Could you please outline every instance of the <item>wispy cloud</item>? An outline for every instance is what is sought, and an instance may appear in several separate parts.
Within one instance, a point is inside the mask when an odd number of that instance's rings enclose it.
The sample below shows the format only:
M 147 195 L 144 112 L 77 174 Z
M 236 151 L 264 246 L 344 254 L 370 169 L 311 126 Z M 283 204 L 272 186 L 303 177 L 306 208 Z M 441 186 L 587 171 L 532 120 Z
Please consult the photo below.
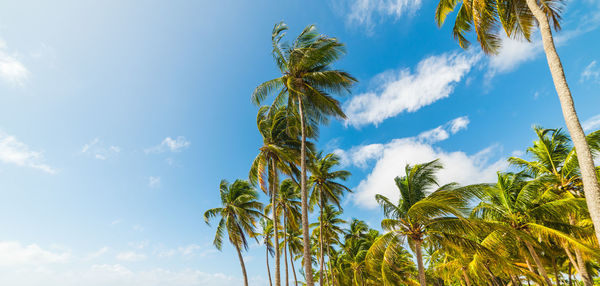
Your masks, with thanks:
M 359 167 L 372 166 L 371 172 L 358 184 L 352 197 L 356 205 L 371 208 L 376 208 L 375 194 L 382 194 L 394 200 L 398 199 L 398 192 L 392 180 L 397 176 L 402 176 L 405 165 L 422 163 L 439 158 L 446 168 L 439 172 L 439 179 L 441 184 L 452 182 L 466 184 L 493 181 L 497 171 L 506 168 L 505 159 L 489 163 L 490 158 L 497 152 L 499 146 L 492 145 L 474 154 L 470 155 L 462 151 L 447 151 L 435 146 L 435 143 L 445 140 L 452 134 L 467 128 L 469 122 L 467 117 L 459 117 L 445 124 L 421 133 L 414 137 L 394 139 L 387 143 L 364 145 L 354 147 L 347 151 L 339 149 L 335 151 L 348 163 Z
M 161 183 L 161 178 L 157 176 L 151 176 L 149 177 L 148 178 L 148 186 L 151 188 L 156 188 L 160 187 Z
M 179 136 L 174 139 L 170 137 L 166 137 L 160 144 L 146 149 L 144 153 L 161 153 L 169 151 L 172 152 L 179 152 L 187 148 L 191 145 L 191 142 L 182 136 Z
M 117 146 L 113 145 L 105 146 L 107 145 L 103 144 L 99 138 L 95 138 L 88 143 L 83 145 L 81 149 L 81 153 L 84 154 L 89 155 L 96 159 L 101 160 L 106 160 L 117 155 L 117 154 L 121 152 L 121 148 Z
M 502 45 L 497 55 L 493 55 L 489 57 L 488 66 L 488 71 L 486 75 L 488 79 L 499 73 L 506 73 L 515 70 L 520 64 L 534 59 L 543 52 L 541 41 L 539 38 L 534 36 L 534 38 L 531 42 L 509 38 L 502 32 L 501 37 Z
M 588 81 L 597 82 L 595 83 L 600 83 L 600 68 L 595 64 L 597 64 L 595 60 L 593 60 L 590 64 L 589 63 L 583 71 L 582 71 L 580 80 L 581 82 Z
M 421 6 L 421 0 L 353 0 L 346 2 L 342 6 L 347 12 L 347 20 L 349 24 L 365 26 L 369 30 L 373 28 L 377 21 L 387 18 L 392 18 L 393 20 L 397 20 L 403 16 L 410 15 L 417 11 Z
M 582 128 L 586 131 L 594 131 L 598 129 L 600 129 L 600 114 L 597 115 L 592 117 L 586 120 L 582 123 Z
M 14 164 L 20 166 L 28 167 L 41 170 L 47 173 L 53 174 L 56 173 L 56 169 L 44 163 L 44 157 L 42 152 L 30 150 L 29 146 L 19 141 L 16 137 L 0 131 L 0 161 L 5 163 Z
M 15 85 L 21 86 L 25 83 L 29 76 L 30 72 L 18 58 L 17 54 L 9 52 L 6 43 L 0 38 L 0 78 L 4 81 L 10 84 Z
M 138 253 L 131 251 L 125 251 L 127 252 L 122 252 L 117 254 L 116 257 L 116 259 L 123 261 L 132 262 L 137 262 L 146 259 L 146 255 Z
M 479 59 L 479 55 L 464 53 L 445 53 L 440 55 L 428 57 L 420 62 L 413 73 L 408 69 L 402 69 L 395 71 L 387 71 L 375 76 L 374 81 L 377 87 L 373 90 L 355 96 L 345 103 L 345 110 L 348 117 L 347 124 L 357 127 L 368 124 L 378 124 L 403 112 L 414 112 L 441 99 L 448 97 L 453 91 L 455 86 L 471 69 Z
M 49 250 L 43 249 L 39 246 L 37 244 L 23 245 L 19 242 L 13 241 L 0 241 L 0 265 L 3 266 L 28 265 L 38 265 L 52 263 L 64 263 L 68 261 L 71 256 L 69 252 L 54 252 Z

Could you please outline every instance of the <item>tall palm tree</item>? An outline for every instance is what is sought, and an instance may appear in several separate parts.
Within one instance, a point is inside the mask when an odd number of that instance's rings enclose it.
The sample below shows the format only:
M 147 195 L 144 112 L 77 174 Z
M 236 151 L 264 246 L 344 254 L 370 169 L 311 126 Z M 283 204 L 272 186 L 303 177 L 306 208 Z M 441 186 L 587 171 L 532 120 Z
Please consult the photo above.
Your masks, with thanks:
M 341 170 L 336 171 L 332 170 L 340 164 L 339 157 L 332 153 L 324 156 L 320 151 L 313 159 L 310 166 L 311 174 L 309 181 L 310 189 L 312 189 L 310 200 L 311 207 L 318 204 L 320 217 L 322 218 L 325 207 L 327 203 L 333 203 L 341 210 L 340 200 L 345 192 L 349 192 L 352 190 L 336 181 L 345 180 L 351 175 L 349 171 Z M 319 239 L 320 269 L 319 284 L 323 286 L 324 242 L 322 235 Z M 324 234 L 321 223 L 319 233 Z
M 325 285 L 322 277 L 325 276 L 329 284 L 330 280 L 324 268 L 324 254 L 330 250 L 332 243 L 340 244 L 340 235 L 345 233 L 341 225 L 347 222 L 338 217 L 342 214 L 342 211 L 329 204 L 327 204 L 322 207 L 322 211 L 317 222 L 312 224 L 311 227 L 314 227 L 313 235 L 317 236 L 320 243 L 320 246 L 318 250 L 321 262 L 319 276 L 320 274 L 320 280 L 319 285 Z
M 473 231 L 470 224 L 462 218 L 467 209 L 468 201 L 468 193 L 461 189 L 457 188 L 456 184 L 449 184 L 438 187 L 436 174 L 442 167 L 438 160 L 430 162 L 413 166 L 407 165 L 405 169 L 406 175 L 402 177 L 396 177 L 395 181 L 399 191 L 400 197 L 397 204 L 383 195 L 377 194 L 376 199 L 382 208 L 386 217 L 382 222 L 382 228 L 389 232 L 377 241 L 370 251 L 377 253 L 385 253 L 385 249 L 395 243 L 389 243 L 406 239 L 416 255 L 419 276 L 419 281 L 422 286 L 426 285 L 425 269 L 423 264 L 422 245 L 427 240 L 441 244 L 443 240 L 461 240 L 457 234 Z
M 454 24 L 453 34 L 462 48 L 466 48 L 470 45 L 464 34 L 473 28 L 483 51 L 489 54 L 496 53 L 501 43 L 499 36 L 501 30 L 497 27 L 501 25 L 507 36 L 513 38 L 524 38 L 530 42 L 532 33 L 537 25 L 540 31 L 548 64 L 560 102 L 565 122 L 577 151 L 583 186 L 587 203 L 595 228 L 596 237 L 600 240 L 600 188 L 591 152 L 574 106 L 574 101 L 567 83 L 563 67 L 554 43 L 551 26 L 556 30 L 560 30 L 561 9 L 566 1 L 560 0 L 493 0 L 481 1 L 467 0 L 463 1 L 449 0 L 440 0 L 435 15 L 436 22 L 440 25 L 444 23 L 446 16 L 460 5 Z
M 267 218 L 261 218 L 259 222 L 261 231 L 260 233 L 257 233 L 257 235 L 263 237 L 262 242 L 266 249 L 266 265 L 269 281 L 269 285 L 272 286 L 272 281 L 269 262 L 269 255 L 273 256 L 274 252 L 274 248 L 271 239 L 273 235 L 274 230 L 272 221 Z
M 285 279 L 285 284 L 289 285 L 288 254 L 288 250 L 287 246 L 288 242 L 287 236 L 288 228 L 298 228 L 298 223 L 301 216 L 300 190 L 298 184 L 289 178 L 282 181 L 275 200 L 277 207 L 277 212 L 283 216 L 283 226 L 282 230 L 283 238 L 283 243 L 280 248 L 284 251 Z M 266 207 L 267 211 L 272 208 L 272 203 Z
M 242 270 L 244 281 L 244 285 L 248 286 L 248 278 L 244 262 L 241 251 L 248 248 L 247 235 L 255 236 L 255 227 L 257 220 L 263 216 L 261 212 L 263 205 L 258 200 L 258 192 L 246 181 L 237 179 L 234 183 L 230 184 L 225 180 L 220 181 L 220 192 L 221 206 L 207 210 L 204 214 L 204 220 L 208 225 L 213 217 L 220 217 L 215 237 L 213 243 L 218 250 L 222 249 L 223 238 L 226 231 L 230 242 L 236 249 Z
M 293 228 L 288 226 L 286 233 L 287 242 L 288 246 L 288 250 L 290 254 L 290 260 L 292 271 L 294 278 L 294 285 L 297 286 L 298 282 L 296 273 L 296 269 L 294 265 L 294 261 L 303 253 L 303 241 L 302 236 L 301 229 L 297 228 Z
M 259 184 L 263 191 L 271 196 L 271 205 L 276 205 L 277 192 L 279 180 L 278 175 L 280 171 L 291 176 L 293 172 L 291 163 L 296 161 L 299 145 L 295 137 L 290 136 L 289 127 L 294 125 L 294 118 L 283 108 L 264 106 L 259 109 L 257 116 L 257 127 L 263 138 L 263 144 L 259 149 L 259 153 L 252 163 L 249 175 L 250 182 L 254 184 Z M 281 286 L 280 265 L 280 250 L 278 246 L 275 249 L 275 286 Z M 272 219 L 275 230 L 279 230 L 279 218 L 276 211 L 272 211 Z M 275 245 L 279 245 L 279 231 L 275 231 L 274 235 Z
M 301 148 L 300 160 L 301 170 L 302 223 L 304 247 L 304 268 L 308 286 L 313 286 L 310 253 L 310 240 L 308 216 L 308 195 L 306 185 L 306 128 L 308 124 L 327 123 L 329 117 L 345 118 L 339 102 L 329 94 L 340 94 L 348 91 L 356 79 L 344 71 L 331 69 L 332 64 L 345 53 L 344 45 L 335 38 L 320 35 L 314 25 L 307 26 L 291 44 L 280 42 L 288 29 L 286 24 L 282 22 L 274 26 L 272 33 L 273 56 L 282 76 L 265 82 L 259 85 L 252 94 L 252 101 L 256 104 L 263 102 L 269 94 L 275 94 L 274 105 L 278 106 L 287 104 L 289 110 L 296 110 L 300 118 Z
M 514 157 L 509 158 L 509 162 L 514 165 L 523 168 L 526 172 L 540 181 L 543 188 L 547 190 L 557 193 L 566 198 L 571 197 L 582 198 L 583 194 L 581 175 L 579 171 L 576 154 L 570 143 L 570 138 L 559 129 L 546 129 L 539 127 L 533 127 L 538 139 L 526 151 L 531 155 L 533 160 L 529 161 L 525 159 Z M 574 266 L 580 273 L 586 286 L 591 286 L 593 282 L 585 266 L 584 256 L 579 249 L 575 248 L 576 260 Z M 595 131 L 586 136 L 586 140 L 595 152 L 600 142 L 600 131 Z M 574 225 L 579 221 L 587 219 L 587 211 L 580 213 L 573 213 L 568 215 L 569 223 Z M 565 247 L 565 251 L 569 252 L 569 248 Z M 580 216 L 579 220 L 575 216 Z
M 594 252 L 591 248 L 569 234 L 578 233 L 579 229 L 563 221 L 563 217 L 567 217 L 569 213 L 577 212 L 585 209 L 585 200 L 581 198 L 562 198 L 539 187 L 536 181 L 524 181 L 524 174 L 499 173 L 497 183 L 484 189 L 481 196 L 482 200 L 472 211 L 474 217 L 480 218 L 490 223 L 496 230 L 489 235 L 487 239 L 499 243 L 509 243 L 523 246 L 533 260 L 539 274 L 548 285 L 552 284 L 538 251 L 544 248 L 539 239 L 546 241 L 550 239 L 567 243 L 585 251 Z M 526 263 L 530 264 L 529 258 L 525 256 Z

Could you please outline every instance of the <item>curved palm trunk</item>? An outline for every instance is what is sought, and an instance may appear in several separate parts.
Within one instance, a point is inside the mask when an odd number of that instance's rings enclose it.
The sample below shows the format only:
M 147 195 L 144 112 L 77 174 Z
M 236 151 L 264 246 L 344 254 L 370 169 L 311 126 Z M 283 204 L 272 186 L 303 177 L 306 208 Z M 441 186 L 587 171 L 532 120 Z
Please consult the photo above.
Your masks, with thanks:
M 548 64 L 561 105 L 565 121 L 573 142 L 577 155 L 581 173 L 587 205 L 595 228 L 596 237 L 600 240 L 600 186 L 597 178 L 592 156 L 574 106 L 574 102 L 566 80 L 563 67 L 554 44 L 551 28 L 546 14 L 540 7 L 536 0 L 526 0 L 527 5 L 538 22 L 542 38 L 543 45 L 546 55 Z
M 298 286 L 297 278 L 296 274 L 296 270 L 294 264 L 293 252 L 289 248 L 290 256 L 290 260 L 292 271 L 294 278 L 294 285 L 297 286 Z
M 320 214 L 319 235 L 319 246 L 320 266 L 319 285 L 325 285 L 323 284 L 324 260 L 324 254 L 323 247 L 324 249 L 323 236 L 323 198 L 321 193 L 320 196 Z
M 302 213 L 301 220 L 302 218 L 303 242 L 304 270 L 306 278 L 306 286 L 314 286 L 312 266 L 312 260 L 310 252 L 310 238 L 308 218 L 308 207 L 307 198 L 308 196 L 306 186 L 306 136 L 305 123 L 303 111 L 303 103 L 300 95 L 298 95 L 299 111 L 301 127 L 301 203 L 301 209 Z
M 545 281 L 549 286 L 553 285 L 552 282 L 548 276 L 546 271 L 540 259 L 532 245 L 528 242 L 524 242 L 531 255 L 537 267 L 538 271 L 539 274 L 543 277 Z
M 281 286 L 280 265 L 279 237 L 278 233 L 279 231 L 278 223 L 277 210 L 277 203 L 276 198 L 277 194 L 276 179 L 277 181 L 274 161 L 271 157 L 271 179 L 269 183 L 271 189 L 272 203 L 272 217 L 274 229 L 275 266 L 275 286 Z
M 581 250 L 574 248 L 576 259 L 578 266 L 578 270 L 583 281 L 585 286 L 592 286 L 593 282 L 591 277 L 585 265 L 585 262 L 582 255 Z
M 248 281 L 247 274 L 241 251 L 238 245 L 235 245 L 242 270 L 244 281 L 244 286 L 248 286 Z
M 576 270 L 582 278 L 582 282 L 583 281 L 585 286 L 591 286 L 594 284 L 593 283 L 589 277 L 589 274 L 585 265 L 581 266 L 580 262 L 582 262 L 581 252 L 579 252 L 579 256 L 577 258 L 573 257 L 573 255 L 570 250 L 567 244 L 563 242 L 563 248 L 565 251 L 570 262 L 569 266 L 574 266 Z M 576 252 L 576 257 L 577 255 L 577 250 Z
M 286 213 L 287 212 L 283 211 L 283 230 L 284 228 L 283 235 L 284 243 L 283 248 L 284 252 L 285 270 L 285 286 L 289 286 L 289 280 L 288 261 L 287 242 L 287 218 Z
M 559 272 L 557 268 L 557 264 L 556 260 L 554 256 L 551 256 L 553 268 L 556 282 L 556 285 L 559 286 L 561 285 Z
M 471 286 L 471 282 L 469 277 L 468 275 L 465 267 L 462 267 L 462 271 L 463 275 L 466 285 L 467 286 Z
M 268 247 L 267 245 L 266 252 L 266 262 L 268 275 L 269 281 L 269 285 L 272 286 L 272 282 L 270 269 L 269 262 L 269 254 Z
M 422 255 L 422 251 L 421 247 L 422 241 L 418 240 L 415 240 L 415 252 L 417 260 L 418 265 L 419 277 L 419 281 L 421 286 L 426 286 L 426 280 L 423 262 Z

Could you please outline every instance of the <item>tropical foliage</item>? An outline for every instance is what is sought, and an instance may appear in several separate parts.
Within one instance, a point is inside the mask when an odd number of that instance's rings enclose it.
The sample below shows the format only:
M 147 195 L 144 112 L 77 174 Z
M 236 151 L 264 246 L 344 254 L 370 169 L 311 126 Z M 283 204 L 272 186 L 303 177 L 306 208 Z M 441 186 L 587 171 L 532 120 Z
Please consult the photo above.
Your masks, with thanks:
M 378 194 L 373 198 L 380 206 L 382 220 L 371 227 L 365 220 L 346 216 L 343 211 L 344 196 L 352 190 L 344 183 L 351 175 L 344 167 L 338 155 L 315 150 L 319 125 L 327 122 L 330 117 L 345 118 L 340 103 L 332 96 L 348 92 L 355 79 L 347 73 L 333 68 L 332 64 L 344 54 L 343 45 L 337 39 L 318 34 L 314 26 L 307 26 L 292 43 L 282 42 L 287 26 L 282 23 L 275 25 L 272 35 L 273 55 L 282 76 L 258 85 L 251 100 L 262 105 L 269 95 L 275 95 L 272 104 L 259 108 L 256 124 L 263 140 L 257 156 L 250 165 L 249 181 L 237 180 L 232 184 L 222 181 L 220 186 L 221 206 L 205 211 L 205 221 L 220 217 L 213 245 L 221 250 L 225 234 L 236 250 L 246 283 L 247 279 L 242 252 L 248 248 L 248 239 L 253 238 L 264 247 L 269 285 L 320 285 L 493 285 L 593 285 L 600 269 L 600 251 L 592 216 L 586 202 L 585 180 L 572 139 L 560 129 L 534 128 L 536 138 L 524 157 L 509 157 L 510 167 L 497 173 L 495 181 L 469 185 L 441 181 L 437 176 L 445 167 L 440 160 L 417 162 L 397 171 L 397 177 L 385 184 L 395 184 L 397 194 Z M 487 26 L 498 16 L 511 33 L 523 33 L 528 40 L 534 22 L 525 2 L 441 2 L 438 8 L 437 20 L 441 23 L 452 9 L 460 5 L 454 35 L 466 46 L 465 32 L 475 25 L 478 39 L 485 51 L 493 52 L 498 43 Z M 600 130 L 587 135 L 585 139 L 592 155 L 600 154 Z M 549 5 L 546 13 L 558 24 L 558 13 Z M 261 204 L 257 188 L 266 194 L 266 208 Z M 282 280 L 281 263 L 285 266 Z M 273 273 L 270 263 L 275 263 Z

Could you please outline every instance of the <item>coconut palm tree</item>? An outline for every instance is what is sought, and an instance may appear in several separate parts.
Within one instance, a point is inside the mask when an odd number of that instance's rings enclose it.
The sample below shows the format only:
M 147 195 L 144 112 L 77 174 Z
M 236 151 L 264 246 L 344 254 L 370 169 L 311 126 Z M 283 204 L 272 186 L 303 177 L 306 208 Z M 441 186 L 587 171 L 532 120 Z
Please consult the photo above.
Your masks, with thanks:
M 571 213 L 585 210 L 585 200 L 581 198 L 563 198 L 553 193 L 547 192 L 538 186 L 536 181 L 525 181 L 526 176 L 522 173 L 499 173 L 497 184 L 484 189 L 481 195 L 482 201 L 472 210 L 472 216 L 490 222 L 495 230 L 487 239 L 499 243 L 508 243 L 523 247 L 533 260 L 539 274 L 548 285 L 553 285 L 539 254 L 544 245 L 539 240 L 547 241 L 551 239 L 567 243 L 582 250 L 592 253 L 596 251 L 569 234 L 579 233 L 580 229 L 562 220 Z M 530 264 L 529 258 L 525 256 L 526 263 Z
M 303 241 L 302 236 L 301 229 L 297 228 L 292 228 L 288 226 L 286 233 L 287 242 L 288 246 L 288 250 L 290 254 L 290 260 L 292 271 L 294 278 L 294 285 L 297 286 L 298 282 L 296 273 L 296 269 L 294 265 L 294 261 L 303 253 Z
M 320 244 L 318 251 L 321 261 L 319 274 L 320 276 L 320 280 L 319 285 L 325 285 L 323 281 L 323 276 L 328 280 L 327 285 L 330 281 L 325 269 L 324 268 L 324 256 L 326 252 L 329 252 L 331 245 L 335 243 L 340 244 L 340 235 L 345 233 L 341 225 L 347 222 L 338 217 L 342 214 L 342 211 L 329 204 L 327 204 L 322 207 L 322 211 L 317 222 L 309 225 L 314 228 L 313 235 L 318 238 Z
M 277 212 L 283 217 L 283 227 L 281 232 L 283 235 L 283 242 L 280 248 L 284 251 L 285 279 L 285 284 L 289 285 L 288 251 L 287 243 L 288 241 L 287 236 L 288 228 L 298 228 L 301 215 L 300 190 L 298 184 L 293 180 L 288 178 L 282 181 L 275 200 L 278 209 Z M 266 207 L 267 212 L 271 210 L 272 203 Z
M 534 130 L 537 136 L 537 140 L 527 150 L 533 160 L 528 160 L 516 157 L 509 158 L 510 163 L 523 169 L 530 175 L 535 177 L 540 183 L 545 190 L 554 192 L 566 198 L 572 197 L 583 198 L 583 192 L 581 176 L 579 171 L 576 154 L 567 135 L 559 129 L 546 129 L 535 126 Z M 584 256 L 580 250 L 576 248 L 574 249 L 576 260 L 574 266 L 580 273 L 586 286 L 592 286 L 593 282 L 585 266 Z M 593 151 L 597 151 L 600 141 L 600 130 L 589 134 L 586 138 Z M 573 225 L 589 218 L 587 210 L 580 213 L 573 213 L 568 215 L 568 221 Z M 591 226 L 589 229 L 593 237 L 593 231 Z M 564 249 L 568 252 L 569 248 L 565 245 Z M 575 218 L 579 215 L 579 219 Z
M 540 31 L 548 64 L 559 99 L 567 128 L 572 138 L 577 153 L 586 200 L 595 228 L 596 237 L 600 240 L 600 188 L 591 152 L 576 112 L 573 99 L 569 88 L 561 61 L 555 47 L 551 26 L 556 30 L 560 29 L 561 9 L 565 1 L 561 0 L 514 0 L 478 1 L 468 0 L 464 1 L 446 0 L 440 0 L 435 15 L 436 22 L 441 26 L 446 19 L 447 15 L 459 6 L 452 33 L 462 48 L 469 47 L 469 43 L 464 34 L 473 29 L 484 52 L 490 54 L 496 53 L 501 43 L 499 36 L 501 32 L 498 26 L 502 27 L 507 36 L 513 38 L 524 38 L 530 42 L 531 34 L 537 26 Z
M 407 250 L 402 247 L 402 238 L 398 235 L 391 235 L 387 234 L 378 238 L 369 249 L 365 258 L 366 269 L 372 278 L 373 283 L 367 285 L 382 285 L 386 286 L 399 285 L 407 285 L 414 286 L 419 285 L 419 281 L 414 278 L 418 276 L 416 267 L 412 259 L 412 255 Z
M 444 239 L 456 244 L 463 240 L 458 234 L 468 233 L 474 230 L 468 221 L 462 218 L 467 209 L 469 194 L 462 188 L 457 188 L 457 184 L 449 184 L 438 187 L 436 174 L 442 167 L 438 160 L 412 166 L 406 164 L 405 171 L 406 175 L 402 177 L 396 177 L 395 181 L 400 194 L 398 203 L 394 204 L 391 199 L 379 194 L 375 198 L 382 208 L 386 217 L 382 222 L 382 228 L 388 232 L 374 244 L 370 251 L 378 254 L 385 253 L 385 248 L 406 238 L 416 256 L 419 275 L 419 282 L 422 286 L 426 285 L 425 269 L 423 263 L 422 246 L 424 242 L 443 244 Z M 464 240 L 465 246 L 474 245 L 471 241 Z M 469 189 L 477 188 L 473 186 Z
M 319 206 L 319 214 L 323 217 L 324 208 L 327 203 L 333 203 L 341 210 L 340 200 L 345 192 L 349 192 L 352 190 L 336 181 L 345 180 L 351 175 L 349 171 L 341 170 L 336 171 L 332 170 L 340 164 L 339 157 L 333 153 L 323 156 L 323 152 L 319 152 L 313 159 L 310 166 L 311 174 L 309 181 L 310 189 L 312 189 L 310 200 L 311 209 L 315 204 Z M 319 284 L 323 286 L 324 248 L 324 238 L 319 236 L 320 271 L 319 280 Z M 324 233 L 323 229 L 319 229 L 319 233 Z M 321 224 L 321 228 L 325 225 Z
M 223 238 L 226 232 L 230 242 L 236 249 L 242 270 L 244 281 L 244 285 L 248 286 L 248 280 L 243 258 L 241 253 L 242 249 L 247 250 L 248 246 L 247 236 L 255 236 L 255 227 L 257 220 L 263 216 L 261 212 L 263 205 L 258 200 L 258 194 L 251 184 L 246 181 L 237 179 L 234 183 L 230 184 L 225 180 L 220 181 L 220 192 L 221 206 L 207 210 L 204 214 L 204 220 L 208 225 L 213 217 L 220 217 L 215 237 L 213 243 L 218 250 L 222 250 Z
M 293 162 L 297 161 L 299 145 L 295 137 L 290 136 L 289 127 L 294 125 L 294 117 L 283 108 L 264 106 L 259 109 L 257 116 L 257 127 L 263 138 L 263 144 L 259 149 L 259 153 L 254 160 L 250 168 L 249 177 L 251 183 L 259 185 L 264 192 L 271 196 L 271 204 L 276 205 L 277 192 L 279 180 L 278 177 L 280 171 L 291 176 L 293 172 Z M 275 286 L 281 286 L 280 265 L 280 258 L 279 247 L 275 247 Z M 272 218 L 274 229 L 279 230 L 279 218 L 276 212 L 272 212 Z M 275 245 L 279 245 L 279 231 L 275 231 L 274 234 Z
M 262 244 L 265 245 L 266 253 L 266 265 L 269 281 L 269 285 L 272 286 L 272 281 L 269 263 L 269 255 L 273 256 L 274 252 L 274 248 L 271 239 L 274 230 L 272 221 L 267 218 L 261 218 L 259 222 L 261 232 L 256 235 L 262 237 Z
M 272 33 L 273 56 L 282 76 L 262 83 L 255 89 L 252 95 L 252 101 L 256 104 L 261 104 L 269 94 L 275 94 L 274 105 L 279 106 L 287 104 L 288 110 L 296 110 L 300 118 L 301 148 L 300 160 L 301 170 L 302 223 L 304 247 L 304 268 L 308 286 L 313 286 L 310 253 L 310 240 L 308 216 L 308 195 L 306 183 L 307 172 L 306 165 L 306 151 L 307 125 L 311 124 L 326 123 L 331 116 L 338 118 L 345 118 L 339 102 L 329 94 L 340 94 L 348 91 L 356 79 L 346 72 L 332 69 L 331 65 L 345 53 L 344 45 L 335 38 L 320 35 L 314 25 L 307 26 L 291 44 L 281 42 L 288 28 L 286 24 L 282 22 L 274 26 Z

